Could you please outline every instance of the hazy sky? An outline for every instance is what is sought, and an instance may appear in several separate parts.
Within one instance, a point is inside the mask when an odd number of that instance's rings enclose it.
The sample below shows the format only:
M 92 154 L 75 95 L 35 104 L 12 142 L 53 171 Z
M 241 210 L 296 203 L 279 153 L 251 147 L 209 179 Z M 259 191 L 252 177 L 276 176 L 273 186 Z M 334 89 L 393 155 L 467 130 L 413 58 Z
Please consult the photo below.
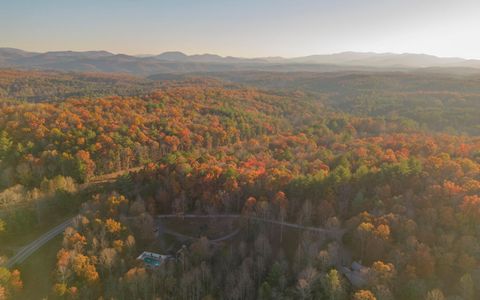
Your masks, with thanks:
M 140 54 L 154 54 L 176 49 L 187 53 L 213 53 L 236 56 L 298 56 L 346 51 L 402 52 L 425 53 L 443 56 L 456 56 L 470 58 L 480 58 L 480 0 L 309 0 L 90 0 L 0 0 L 0 47 L 11 47 L 37 51 L 64 50 L 107 50 L 117 53 Z

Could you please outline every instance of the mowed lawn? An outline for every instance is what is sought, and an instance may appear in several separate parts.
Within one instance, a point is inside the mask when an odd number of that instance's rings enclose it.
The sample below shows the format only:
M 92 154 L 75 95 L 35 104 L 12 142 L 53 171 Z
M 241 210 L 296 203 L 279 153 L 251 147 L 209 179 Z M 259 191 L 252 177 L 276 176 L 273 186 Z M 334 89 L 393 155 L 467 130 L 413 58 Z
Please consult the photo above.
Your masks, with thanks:
M 18 299 L 34 300 L 47 298 L 52 289 L 56 262 L 56 256 L 57 252 L 60 248 L 63 237 L 59 235 L 43 246 L 18 267 L 21 272 L 23 283 L 24 281 L 24 287 L 22 292 L 19 296 Z

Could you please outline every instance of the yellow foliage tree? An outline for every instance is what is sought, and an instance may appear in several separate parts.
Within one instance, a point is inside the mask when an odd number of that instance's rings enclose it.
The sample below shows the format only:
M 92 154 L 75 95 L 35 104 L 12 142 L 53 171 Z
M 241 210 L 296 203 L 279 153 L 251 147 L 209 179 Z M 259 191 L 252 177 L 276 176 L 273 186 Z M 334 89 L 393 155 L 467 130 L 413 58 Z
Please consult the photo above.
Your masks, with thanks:
M 105 225 L 106 228 L 108 232 L 114 234 L 120 232 L 122 228 L 121 223 L 114 220 L 110 218 L 106 220 Z
M 353 300 L 376 300 L 376 298 L 372 292 L 368 290 L 358 290 L 360 291 L 356 291 L 353 296 Z

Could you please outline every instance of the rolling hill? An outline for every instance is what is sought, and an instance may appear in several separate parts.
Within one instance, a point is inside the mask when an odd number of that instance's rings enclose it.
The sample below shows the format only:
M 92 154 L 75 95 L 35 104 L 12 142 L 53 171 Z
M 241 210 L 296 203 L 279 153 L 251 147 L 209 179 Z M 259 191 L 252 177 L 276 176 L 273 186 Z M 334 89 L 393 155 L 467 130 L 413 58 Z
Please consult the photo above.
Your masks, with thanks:
M 148 55 L 136 56 L 121 54 L 116 54 L 105 51 L 59 51 L 40 53 L 31 52 L 10 48 L 0 48 L 0 68 L 10 68 L 94 72 L 120 72 L 144 76 L 160 73 L 222 72 L 223 71 L 252 71 L 295 72 L 366 71 L 404 70 L 417 69 L 439 68 L 443 71 L 451 69 L 455 72 L 475 73 L 480 71 L 480 61 L 457 58 L 444 58 L 422 54 L 407 54 L 346 52 L 326 55 L 315 55 L 293 58 L 272 57 L 268 58 L 254 58 L 224 57 L 213 54 L 187 55 L 181 52 L 167 52 L 157 55 Z

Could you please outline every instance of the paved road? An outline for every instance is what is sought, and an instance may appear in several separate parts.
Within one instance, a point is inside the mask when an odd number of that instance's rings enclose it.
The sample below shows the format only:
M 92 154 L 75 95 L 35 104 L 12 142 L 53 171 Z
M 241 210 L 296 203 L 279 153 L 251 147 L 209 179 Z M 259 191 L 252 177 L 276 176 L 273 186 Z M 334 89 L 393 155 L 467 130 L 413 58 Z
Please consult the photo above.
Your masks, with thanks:
M 35 240 L 23 248 L 6 262 L 5 267 L 10 268 L 17 264 L 21 263 L 27 259 L 31 255 L 41 247 L 56 236 L 64 231 L 68 226 L 72 224 L 72 219 L 70 219 L 61 224 L 58 225 Z M 130 172 L 135 172 L 139 170 L 144 167 L 135 167 L 112 173 L 94 177 L 90 182 L 83 184 L 79 185 L 78 190 L 82 190 L 87 188 L 93 185 L 100 184 L 108 182 L 113 182 L 117 178 L 122 175 L 126 174 Z M 33 205 L 30 203 L 20 204 L 13 208 L 27 207 L 31 207 Z
M 278 221 L 276 220 L 267 219 L 251 216 L 250 219 L 254 220 L 273 224 L 282 225 L 286 227 L 293 228 L 327 234 L 339 236 L 343 236 L 347 229 L 343 229 L 335 228 L 331 229 L 319 227 L 304 226 L 299 224 Z M 180 215 L 174 214 L 166 214 L 164 215 L 157 215 L 157 218 L 163 219 L 168 218 L 229 218 L 239 218 L 243 216 L 239 214 L 213 214 L 209 215 L 189 214 Z
M 73 219 L 70 219 L 58 225 L 23 248 L 6 262 L 5 267 L 10 268 L 24 261 L 41 247 L 56 236 L 64 231 L 69 226 L 72 224 Z M 333 235 L 340 237 L 345 233 L 345 229 L 329 229 L 318 227 L 305 226 L 297 224 L 256 217 L 252 216 L 251 219 L 254 220 L 274 224 L 281 225 L 292 228 L 311 231 Z M 213 214 L 209 215 L 187 214 L 181 216 L 174 214 L 166 214 L 164 215 L 157 215 L 157 218 L 163 219 L 168 218 L 239 218 L 243 216 L 239 214 Z M 182 238 L 191 239 L 192 237 L 184 235 L 168 229 L 164 229 L 164 232 Z M 238 233 L 239 229 L 226 236 L 211 241 L 214 242 L 218 242 L 230 238 Z
M 177 237 L 177 238 L 185 240 L 197 240 L 200 238 L 179 233 L 175 231 L 169 229 L 165 229 L 165 228 L 160 231 L 164 234 L 166 234 Z M 209 240 L 208 241 L 212 243 L 220 242 L 231 238 L 240 232 L 240 228 L 239 228 L 234 231 L 224 236 L 215 239 Z
M 66 228 L 72 224 L 72 219 L 70 219 L 58 225 L 29 244 L 21 249 L 21 250 L 8 260 L 5 265 L 7 268 L 11 268 L 17 264 L 19 264 L 26 260 L 27 258 L 35 252 L 41 247 L 59 234 L 63 232 Z

